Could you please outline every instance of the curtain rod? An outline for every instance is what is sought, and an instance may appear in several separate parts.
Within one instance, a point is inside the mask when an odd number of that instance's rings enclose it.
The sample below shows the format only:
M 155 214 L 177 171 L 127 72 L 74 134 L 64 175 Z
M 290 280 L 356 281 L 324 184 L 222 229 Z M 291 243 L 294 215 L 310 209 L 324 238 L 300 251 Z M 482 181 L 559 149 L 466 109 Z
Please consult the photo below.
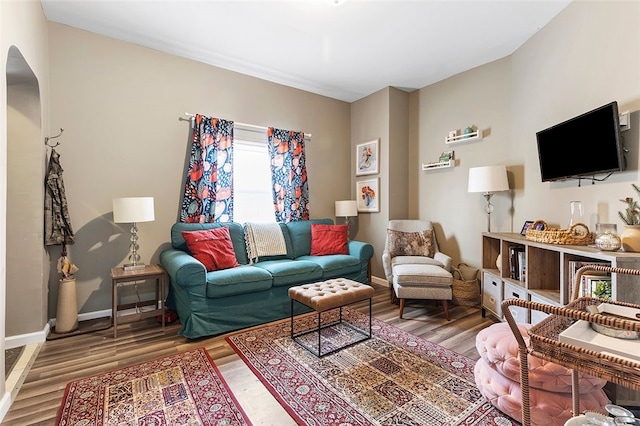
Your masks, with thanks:
M 267 131 L 268 129 L 267 127 L 254 125 L 243 123 L 238 122 L 234 122 L 234 125 L 244 128 L 248 130 L 259 131 Z M 182 117 L 178 117 L 180 121 L 192 121 L 195 117 L 196 114 L 188 113 L 190 112 L 185 112 L 185 116 L 190 117 L 187 119 Z M 310 133 L 305 133 L 304 140 L 310 140 L 312 136 Z

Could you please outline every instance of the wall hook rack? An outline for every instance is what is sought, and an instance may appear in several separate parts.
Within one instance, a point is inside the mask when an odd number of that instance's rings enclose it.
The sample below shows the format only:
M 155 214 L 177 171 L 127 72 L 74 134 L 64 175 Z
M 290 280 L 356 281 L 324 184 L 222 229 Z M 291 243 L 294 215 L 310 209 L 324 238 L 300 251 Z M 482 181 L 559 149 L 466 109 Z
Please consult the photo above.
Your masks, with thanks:
M 58 142 L 56 142 L 55 145 L 48 144 L 51 139 L 59 138 L 62 134 L 64 130 L 63 128 L 60 128 L 60 132 L 58 135 L 50 137 L 45 137 L 45 145 L 46 145 L 53 148 L 58 146 L 61 144 Z

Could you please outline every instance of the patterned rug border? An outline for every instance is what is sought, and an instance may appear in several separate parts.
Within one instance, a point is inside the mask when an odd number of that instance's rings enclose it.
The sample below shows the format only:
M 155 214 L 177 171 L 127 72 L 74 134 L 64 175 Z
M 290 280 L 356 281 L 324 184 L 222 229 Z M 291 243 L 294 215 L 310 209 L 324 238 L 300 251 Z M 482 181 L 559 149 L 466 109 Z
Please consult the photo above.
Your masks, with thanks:
M 60 425 L 65 409 L 66 402 L 73 385 L 82 381 L 88 380 L 115 373 L 121 371 L 128 371 L 135 368 L 169 358 L 178 358 L 190 353 L 200 353 L 206 360 L 213 371 L 220 384 L 226 392 L 225 399 L 230 406 L 238 415 L 238 419 L 243 425 L 252 426 L 251 421 L 237 399 L 215 362 L 204 347 L 197 348 L 161 356 L 153 359 L 126 366 L 87 376 L 71 381 L 67 384 L 57 413 L 55 425 Z
M 451 350 L 377 318 L 372 317 L 373 337 L 402 348 L 424 359 L 431 351 L 425 348 L 432 348 L 452 355 L 463 364 L 463 367 L 452 365 L 439 357 L 428 360 L 436 366 L 456 377 L 475 383 L 473 367 L 477 361 Z M 263 325 L 254 329 L 246 329 L 227 335 L 225 339 L 239 357 L 256 376 L 289 415 L 299 424 L 308 424 L 305 420 L 280 394 L 275 386 L 269 382 L 263 374 L 233 341 L 236 337 L 272 327 L 287 327 L 290 331 L 289 319 L 283 320 Z M 519 424 L 498 411 L 485 399 L 483 414 L 476 418 L 470 423 L 463 423 L 470 425 L 485 425 L 487 420 L 493 417 L 494 421 L 490 424 L 505 426 Z M 356 310 L 345 308 L 343 312 L 345 316 L 351 315 L 358 319 L 362 320 L 366 315 Z M 296 316 L 296 320 L 304 318 L 312 321 L 315 316 L 314 312 Z M 389 335 L 396 333 L 400 338 L 396 341 L 389 341 Z M 415 345 L 399 346 L 399 341 L 406 341 Z M 341 353 L 339 352 L 321 359 L 326 359 Z M 495 411 L 496 417 L 489 416 L 491 411 Z M 343 399 L 343 395 L 335 394 L 338 398 Z M 385 329 L 392 331 L 385 334 Z M 299 363 L 306 369 L 305 364 Z

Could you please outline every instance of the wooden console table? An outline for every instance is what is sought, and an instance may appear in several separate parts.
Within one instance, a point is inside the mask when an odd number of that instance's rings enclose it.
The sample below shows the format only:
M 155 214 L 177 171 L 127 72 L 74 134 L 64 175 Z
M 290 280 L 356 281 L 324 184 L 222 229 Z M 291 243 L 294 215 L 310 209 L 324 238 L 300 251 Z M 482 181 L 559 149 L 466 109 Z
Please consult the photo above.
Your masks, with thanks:
M 573 398 L 573 416 L 579 415 L 578 371 L 636 390 L 640 390 L 640 361 L 635 362 L 630 359 L 602 352 L 598 352 L 559 341 L 559 334 L 577 319 L 624 330 L 640 332 L 640 322 L 615 318 L 599 314 L 590 314 L 585 308 L 589 305 L 596 305 L 603 302 L 640 309 L 640 305 L 585 297 L 576 298 L 582 275 L 588 271 L 597 271 L 640 276 L 640 270 L 600 266 L 594 267 L 585 266 L 579 269 L 575 279 L 574 292 L 574 300 L 565 306 L 556 306 L 512 298 L 502 302 L 502 311 L 518 343 L 519 349 L 521 390 L 522 398 L 522 425 L 531 426 L 528 371 L 528 354 L 563 366 L 572 370 Z M 550 314 L 547 318 L 529 329 L 529 344 L 526 343 L 508 306 L 517 306 Z

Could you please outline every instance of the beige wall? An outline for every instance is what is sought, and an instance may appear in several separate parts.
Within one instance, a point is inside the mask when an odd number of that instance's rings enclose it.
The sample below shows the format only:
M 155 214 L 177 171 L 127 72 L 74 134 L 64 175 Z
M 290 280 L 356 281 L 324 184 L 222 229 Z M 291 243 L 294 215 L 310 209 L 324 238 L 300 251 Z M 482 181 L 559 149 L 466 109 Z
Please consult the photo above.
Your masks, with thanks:
M 638 181 L 638 152 L 640 119 L 640 2 L 593 2 L 575 1 L 512 55 L 458 75 L 411 93 L 409 101 L 409 181 L 408 218 L 417 217 L 434 221 L 439 244 L 455 261 L 481 266 L 481 233 L 487 230 L 484 197 L 477 193 L 467 193 L 469 167 L 506 164 L 512 191 L 495 194 L 493 198 L 492 231 L 519 232 L 525 220 L 543 219 L 554 226 L 566 227 L 569 217 L 569 201 L 582 200 L 587 224 L 592 227 L 597 221 L 617 223 L 621 232 L 622 225 L 616 214 L 623 206 L 618 200 L 634 194 L 630 184 Z M 575 180 L 562 183 L 542 183 L 540 179 L 535 135 L 537 131 L 604 104 L 617 99 L 621 111 L 632 111 L 632 130 L 623 133 L 628 150 L 629 170 L 594 185 L 584 181 L 580 188 Z M 352 141 L 362 139 L 353 129 L 372 126 L 394 113 L 392 104 L 377 102 L 379 110 L 354 113 L 375 100 L 373 95 L 352 105 Z M 460 129 L 473 124 L 484 131 L 484 141 L 448 146 L 443 141 L 450 130 Z M 420 164 L 436 161 L 441 151 L 455 150 L 456 168 L 421 172 Z M 375 245 L 376 259 L 380 256 L 384 242 L 385 224 L 377 222 L 359 234 Z M 391 163 L 389 172 L 392 176 L 404 173 L 402 167 Z M 384 204 L 380 216 L 391 215 L 392 207 Z M 585 137 L 585 150 L 591 146 L 587 131 Z
M 300 130 L 312 134 L 312 141 L 306 145 L 312 218 L 334 217 L 334 200 L 348 199 L 352 191 L 348 183 L 350 176 L 350 104 L 269 82 L 54 23 L 49 23 L 51 81 L 51 128 L 65 127 L 65 135 L 60 150 L 71 217 L 76 233 L 76 243 L 69 252 L 78 268 L 78 301 L 81 313 L 109 309 L 111 301 L 110 268 L 123 263 L 128 253 L 129 226 L 115 225 L 112 221 L 112 198 L 123 196 L 155 196 L 155 221 L 139 224 L 140 254 L 143 262 L 158 262 L 159 253 L 168 246 L 170 226 L 177 220 L 182 187 L 185 158 L 190 151 L 189 124 L 178 120 L 185 112 L 205 114 L 250 124 Z M 51 291 L 49 314 L 55 306 L 57 291 Z
M 387 190 L 388 186 L 389 154 L 389 88 L 385 88 L 351 104 L 351 157 L 354 161 L 351 161 L 351 191 L 353 199 L 359 196 L 356 192 L 356 182 L 379 177 L 379 200 L 380 212 L 359 212 L 357 219 L 357 232 L 355 239 L 371 243 L 374 247 L 374 256 L 371 262 L 373 275 L 380 277 L 384 276 L 382 269 L 380 256 L 384 242 L 384 234 L 379 231 L 385 229 L 389 213 L 388 206 L 389 194 Z M 355 145 L 379 138 L 379 169 L 381 173 L 374 175 L 355 176 Z
M 22 191 L 32 200 L 41 195 L 44 176 L 43 165 L 46 151 L 42 143 L 44 135 L 42 130 L 48 121 L 47 112 L 49 85 L 47 55 L 47 26 L 39 1 L 1 1 L 0 6 L 0 106 L 0 152 L 0 170 L 8 171 L 7 154 L 9 144 L 21 143 L 30 150 L 34 150 L 29 158 L 38 164 L 28 166 L 33 173 L 25 178 Z M 12 195 L 7 193 L 7 176 L 4 171 L 0 175 L 0 376 L 4 377 L 5 336 L 9 336 L 5 329 L 14 329 L 16 322 L 21 331 L 42 331 L 45 326 L 47 316 L 43 309 L 42 300 L 46 297 L 47 287 L 42 277 L 45 254 L 41 244 L 33 250 L 35 244 L 32 240 L 38 231 L 32 231 L 25 237 L 31 239 L 24 245 L 10 245 L 7 239 L 7 205 Z M 9 100 L 6 75 L 9 52 L 13 45 L 17 49 L 36 78 L 40 97 L 39 119 L 31 122 L 29 131 L 25 134 L 28 139 L 19 141 L 9 140 L 10 124 L 7 119 L 14 111 L 9 112 Z M 21 250 L 25 246 L 30 249 L 25 251 L 19 265 L 24 269 L 41 270 L 28 276 L 35 281 L 29 283 L 29 290 L 35 300 L 19 299 L 30 315 L 23 315 L 17 318 L 7 314 L 6 304 L 21 290 L 18 283 L 8 282 L 7 251 Z M 5 393 L 5 385 L 3 379 L 0 383 L 0 419 L 5 415 L 10 403 L 10 396 Z M 34 105 L 28 101 L 31 120 L 34 113 Z M 12 90 L 12 95 L 21 96 L 21 89 Z M 41 230 L 43 220 L 39 220 L 39 225 Z M 30 223 L 37 228 L 37 224 Z

